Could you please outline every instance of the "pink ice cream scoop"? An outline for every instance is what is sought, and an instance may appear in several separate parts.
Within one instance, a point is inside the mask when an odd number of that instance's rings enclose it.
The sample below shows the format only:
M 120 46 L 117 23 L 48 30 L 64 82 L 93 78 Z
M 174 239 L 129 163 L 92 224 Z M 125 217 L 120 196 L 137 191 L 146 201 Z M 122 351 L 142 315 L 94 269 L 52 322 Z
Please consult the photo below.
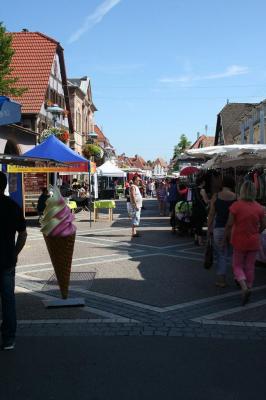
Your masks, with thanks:
M 44 235 L 49 236 L 55 236 L 64 237 L 72 235 L 76 232 L 76 226 L 73 224 L 74 216 L 61 195 L 59 190 L 56 186 L 54 188 L 53 196 L 49 198 L 46 202 L 46 207 L 44 211 L 44 216 L 42 220 L 42 226 L 41 231 Z
M 74 234 L 76 230 L 76 228 L 73 224 L 74 216 L 71 212 L 68 206 L 65 206 L 59 213 L 55 215 L 55 219 L 56 218 L 60 220 L 60 224 L 57 225 L 50 233 L 51 236 L 62 236 L 62 237 Z

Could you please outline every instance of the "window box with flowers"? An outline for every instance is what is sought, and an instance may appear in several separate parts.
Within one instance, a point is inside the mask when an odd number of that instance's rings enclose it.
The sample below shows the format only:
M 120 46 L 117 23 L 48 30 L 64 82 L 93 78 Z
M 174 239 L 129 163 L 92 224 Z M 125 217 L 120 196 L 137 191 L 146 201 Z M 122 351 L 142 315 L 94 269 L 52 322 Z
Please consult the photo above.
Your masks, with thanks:
M 41 143 L 47 139 L 50 135 L 54 135 L 56 137 L 61 141 L 66 144 L 69 140 L 69 133 L 68 131 L 64 129 L 54 128 L 48 128 L 50 129 L 46 129 L 41 132 L 39 140 L 40 142 Z

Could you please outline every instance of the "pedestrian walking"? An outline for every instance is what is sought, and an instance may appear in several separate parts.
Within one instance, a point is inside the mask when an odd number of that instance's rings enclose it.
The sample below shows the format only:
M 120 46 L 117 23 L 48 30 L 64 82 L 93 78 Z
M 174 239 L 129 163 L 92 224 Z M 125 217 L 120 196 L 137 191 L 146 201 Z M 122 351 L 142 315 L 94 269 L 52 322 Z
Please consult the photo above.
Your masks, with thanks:
M 217 279 L 215 283 L 217 287 L 224 288 L 227 286 L 226 279 L 227 265 L 232 249 L 229 242 L 224 243 L 225 227 L 228 220 L 230 207 L 236 199 L 235 188 L 235 180 L 229 176 L 225 176 L 222 181 L 222 185 L 221 189 L 218 193 L 214 194 L 211 200 L 209 213 L 208 216 L 208 235 L 213 235 L 213 240 L 214 250 L 216 257 L 216 269 Z
M 195 233 L 195 244 L 202 246 L 203 244 L 203 227 L 207 220 L 207 208 L 209 201 L 205 188 L 205 178 L 198 178 L 196 181 L 196 186 L 193 190 L 192 207 L 192 223 Z
M 172 227 L 172 232 L 175 233 L 176 231 L 176 225 L 175 208 L 177 202 L 178 202 L 180 195 L 179 197 L 179 193 L 177 183 L 177 179 L 172 179 L 169 186 L 167 196 L 167 200 L 169 203 L 169 208 L 170 224 Z
M 142 204 L 142 197 L 139 189 L 139 185 L 140 177 L 137 175 L 135 175 L 132 180 L 133 182 L 131 186 L 130 187 L 130 201 L 131 207 L 132 227 L 132 237 L 138 237 L 140 236 L 136 229 L 139 225 L 140 224 L 140 220 Z
M 131 180 L 128 182 L 126 182 L 125 194 L 127 207 L 128 217 L 131 218 L 132 210 L 131 204 L 130 201 L 130 188 L 133 183 L 133 181 Z
M 167 193 L 166 184 L 164 180 L 162 180 L 159 184 L 159 186 L 157 190 L 157 199 L 159 204 L 159 208 L 160 216 L 165 216 L 166 214 L 167 197 Z
M 156 192 L 155 187 L 155 183 L 152 179 L 149 184 L 150 191 L 150 195 L 152 198 L 155 197 L 156 193 L 154 192 Z
M 46 206 L 46 202 L 47 200 L 50 196 L 47 188 L 45 186 L 43 189 L 42 187 L 42 192 L 38 199 L 37 208 L 38 213 L 39 217 L 39 221 L 43 214 L 44 210 Z
M 0 219 L 1 223 L 0 238 L 0 292 L 2 307 L 2 323 L 1 327 L 2 345 L 2 350 L 12 350 L 15 345 L 16 326 L 17 324 L 16 317 L 15 294 L 15 268 L 18 255 L 24 246 L 26 241 L 27 234 L 26 229 L 26 223 L 21 208 L 14 201 L 4 194 L 7 184 L 7 180 L 6 175 L 2 172 L 0 172 Z M 15 239 L 17 231 L 18 233 L 17 239 Z
M 265 215 L 263 207 L 255 201 L 256 197 L 256 188 L 252 181 L 245 181 L 242 185 L 240 191 L 240 199 L 232 204 L 230 207 L 230 213 L 226 228 L 225 236 L 227 240 L 230 239 L 233 247 L 233 269 L 234 275 L 242 290 L 242 303 L 243 307 L 249 300 L 250 296 L 250 289 L 252 288 L 254 279 L 256 255 L 260 247 L 260 232 L 265 229 L 266 225 Z

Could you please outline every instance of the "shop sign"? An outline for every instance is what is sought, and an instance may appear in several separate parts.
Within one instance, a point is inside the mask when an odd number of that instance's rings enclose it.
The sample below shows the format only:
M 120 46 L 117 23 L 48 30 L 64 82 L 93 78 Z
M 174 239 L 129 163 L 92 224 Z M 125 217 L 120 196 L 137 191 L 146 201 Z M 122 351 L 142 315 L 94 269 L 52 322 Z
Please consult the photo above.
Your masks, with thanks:
M 30 167 L 26 166 L 8 165 L 7 168 L 7 172 L 10 173 L 46 173 L 67 172 L 88 172 L 88 164 L 78 164 L 76 165 L 70 165 L 65 167 L 61 166 L 60 167 L 52 166 L 48 167 L 40 166 L 36 166 Z
M 41 166 L 34 166 L 30 167 L 26 166 L 10 165 L 7 166 L 7 172 L 10 173 L 48 173 L 65 172 L 69 172 L 73 173 L 74 172 L 78 173 L 83 172 L 89 172 L 88 169 L 88 164 L 86 163 L 74 163 L 76 164 L 71 164 L 68 166 L 58 166 L 60 167 L 52 166 L 47 167 Z M 92 162 L 90 164 L 90 173 L 93 174 L 96 172 L 96 163 Z

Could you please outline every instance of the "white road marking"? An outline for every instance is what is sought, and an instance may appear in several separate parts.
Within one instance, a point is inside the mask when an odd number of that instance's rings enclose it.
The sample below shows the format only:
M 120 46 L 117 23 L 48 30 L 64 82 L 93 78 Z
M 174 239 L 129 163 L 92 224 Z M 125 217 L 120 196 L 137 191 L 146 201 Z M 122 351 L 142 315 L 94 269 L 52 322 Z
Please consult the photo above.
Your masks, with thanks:
M 117 253 L 112 253 L 112 254 L 97 256 L 88 257 L 74 258 L 72 260 L 72 266 L 75 261 L 87 260 L 97 258 L 106 258 L 112 256 L 116 256 L 119 254 Z M 43 262 L 45 263 L 40 263 L 30 264 L 20 265 L 15 268 L 18 269 L 19 269 L 27 267 L 33 267 L 47 265 L 52 265 L 51 262 Z
M 266 305 L 266 300 L 261 300 L 259 301 L 250 303 L 244 306 L 246 307 L 240 306 L 225 310 L 209 314 L 196 318 L 192 319 L 192 321 L 197 322 L 204 324 L 209 324 L 228 325 L 243 326 L 247 326 L 266 327 L 266 322 L 237 321 L 225 320 L 217 320 L 215 319 L 245 311 L 251 309 Z M 255 289 L 259 290 L 256 288 L 252 290 L 254 291 Z
M 129 256 L 125 257 L 115 258 L 104 260 L 99 261 L 99 260 L 84 262 L 86 263 L 72 264 L 72 268 L 83 266 L 97 264 L 101 263 L 101 264 L 117 262 L 118 261 L 129 260 L 133 260 L 141 258 L 150 257 L 161 255 L 164 255 L 160 253 L 156 253 L 152 254 L 141 254 L 134 256 Z M 51 262 L 49 263 L 34 264 L 29 266 L 25 265 L 26 266 L 20 266 L 20 269 L 33 267 L 38 265 L 43 266 L 47 265 L 52 266 Z M 37 268 L 39 269 L 30 269 L 23 272 L 38 272 L 51 270 L 51 268 L 43 269 Z

